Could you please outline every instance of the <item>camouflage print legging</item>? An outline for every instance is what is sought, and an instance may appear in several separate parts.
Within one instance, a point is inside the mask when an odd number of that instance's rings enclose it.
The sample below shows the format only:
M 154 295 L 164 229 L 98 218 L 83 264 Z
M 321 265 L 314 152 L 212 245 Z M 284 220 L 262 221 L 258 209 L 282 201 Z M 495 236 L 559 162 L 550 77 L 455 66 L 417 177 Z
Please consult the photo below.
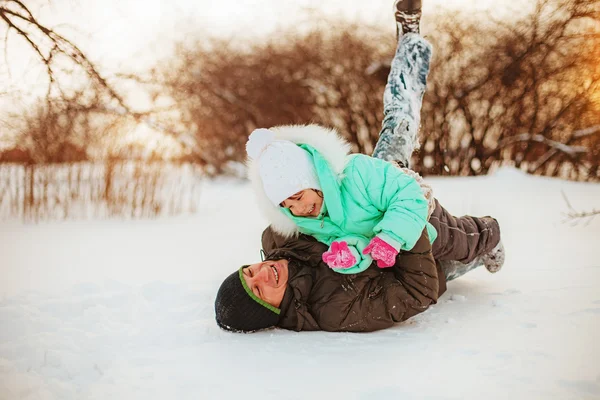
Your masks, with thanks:
M 399 161 L 405 166 L 409 166 L 412 152 L 419 147 L 418 136 L 418 131 L 420 123 L 420 112 L 427 79 L 432 51 L 431 45 L 419 35 L 412 33 L 408 33 L 400 37 L 391 68 L 384 94 L 384 117 L 380 134 L 373 156 L 388 161 Z
M 434 255 L 447 280 L 450 281 L 483 264 L 480 255 L 490 251 L 499 241 L 499 230 L 497 222 L 491 218 L 483 219 L 466 216 L 458 218 L 453 216 L 437 203 L 430 188 L 417 173 L 403 167 L 410 167 L 410 159 L 414 150 L 419 148 L 418 134 L 422 101 L 425 90 L 432 52 L 431 45 L 423 38 L 416 34 L 410 33 L 400 37 L 384 93 L 384 117 L 380 134 L 373 156 L 393 163 L 405 173 L 414 177 L 420 185 L 429 204 L 428 220 L 435 211 L 436 217 L 432 222 L 438 231 L 438 237 L 434 246 Z M 454 229 L 454 234 L 445 232 L 449 229 Z M 444 223 L 440 219 L 440 215 L 444 216 Z M 459 257 L 459 250 L 463 251 Z
M 372 156 L 392 162 L 404 172 L 417 180 L 421 187 L 429 205 L 428 218 L 436 207 L 431 187 L 425 183 L 419 174 L 404 167 L 408 167 L 412 153 L 419 146 L 418 133 L 422 100 L 426 87 L 426 83 L 432 51 L 431 46 L 426 40 L 417 34 L 410 33 L 400 37 L 392 64 L 384 94 L 384 118 L 378 142 Z

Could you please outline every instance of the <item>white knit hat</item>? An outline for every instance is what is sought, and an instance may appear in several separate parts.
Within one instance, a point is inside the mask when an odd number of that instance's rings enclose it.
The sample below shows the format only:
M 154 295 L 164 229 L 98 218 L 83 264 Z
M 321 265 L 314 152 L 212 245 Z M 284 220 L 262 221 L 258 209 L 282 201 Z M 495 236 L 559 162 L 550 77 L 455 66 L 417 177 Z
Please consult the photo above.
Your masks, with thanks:
M 266 195 L 275 206 L 279 206 L 285 199 L 304 189 L 312 189 L 321 190 L 317 175 L 309 153 L 291 141 L 283 140 L 275 140 L 275 133 L 268 129 L 256 129 L 251 134 L 246 145 L 247 154 L 258 166 L 259 172 Z

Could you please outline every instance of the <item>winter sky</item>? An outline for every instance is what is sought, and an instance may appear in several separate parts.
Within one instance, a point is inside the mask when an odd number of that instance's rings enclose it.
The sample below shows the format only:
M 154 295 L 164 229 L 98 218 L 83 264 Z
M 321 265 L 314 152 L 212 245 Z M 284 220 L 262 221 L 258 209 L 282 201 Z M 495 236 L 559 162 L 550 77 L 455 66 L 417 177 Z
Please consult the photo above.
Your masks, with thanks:
M 388 25 L 393 33 L 392 12 L 393 0 L 375 0 L 366 2 L 361 0 L 219 0 L 106 0 L 32 0 L 27 3 L 42 22 L 75 41 L 89 57 L 100 65 L 104 73 L 108 75 L 118 72 L 140 72 L 152 65 L 158 60 L 168 56 L 174 42 L 192 35 L 222 35 L 246 37 L 272 34 L 277 29 L 292 23 L 303 23 L 310 19 L 310 8 L 318 14 L 340 16 L 353 21 Z M 44 93 L 46 88 L 45 72 L 26 43 L 20 39 L 13 32 L 6 43 L 0 44 L 0 91 Z M 487 10 L 496 16 L 506 15 L 511 7 L 507 0 L 425 0 L 423 5 L 425 17 L 442 8 L 478 11 Z M 425 19 L 424 31 L 434 28 L 434 21 Z M 5 26 L 1 25 L 0 32 L 4 37 Z M 528 8 L 520 4 L 519 11 Z M 533 0 L 526 0 L 533 5 Z

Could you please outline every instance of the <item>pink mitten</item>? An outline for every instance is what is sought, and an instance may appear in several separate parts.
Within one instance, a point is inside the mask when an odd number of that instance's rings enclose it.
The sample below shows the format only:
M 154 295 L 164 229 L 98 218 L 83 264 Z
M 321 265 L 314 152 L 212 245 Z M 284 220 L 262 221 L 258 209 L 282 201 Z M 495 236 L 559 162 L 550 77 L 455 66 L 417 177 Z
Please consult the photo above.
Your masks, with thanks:
M 377 236 L 372 239 L 367 247 L 363 250 L 363 254 L 371 254 L 372 258 L 377 261 L 377 266 L 380 268 L 392 267 L 395 263 L 398 252 L 395 248 Z
M 322 258 L 325 263 L 327 263 L 330 268 L 340 269 L 344 269 L 349 268 L 353 266 L 357 263 L 357 257 L 353 254 L 351 250 L 348 246 L 347 242 L 343 241 L 337 242 L 333 241 L 331 245 L 329 250 L 323 253 Z

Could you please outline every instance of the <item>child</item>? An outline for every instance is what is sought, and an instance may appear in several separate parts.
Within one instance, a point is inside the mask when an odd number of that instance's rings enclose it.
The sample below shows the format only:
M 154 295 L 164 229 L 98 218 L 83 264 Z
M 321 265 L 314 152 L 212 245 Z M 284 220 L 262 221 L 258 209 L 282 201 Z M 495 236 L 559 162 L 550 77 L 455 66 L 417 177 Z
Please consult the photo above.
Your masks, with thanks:
M 333 131 L 314 125 L 304 126 L 291 126 L 257 130 L 252 133 L 247 144 L 248 155 L 252 161 L 250 167 L 252 180 L 274 230 L 287 237 L 300 233 L 307 234 L 332 247 L 323 255 L 323 259 L 332 269 L 342 273 L 357 273 L 363 271 L 376 259 L 378 267 L 393 266 L 399 250 L 411 250 L 426 226 L 432 243 L 437 235 L 432 225 L 427 223 L 428 203 L 415 179 L 405 174 L 390 162 L 360 154 L 348 155 L 349 145 Z

